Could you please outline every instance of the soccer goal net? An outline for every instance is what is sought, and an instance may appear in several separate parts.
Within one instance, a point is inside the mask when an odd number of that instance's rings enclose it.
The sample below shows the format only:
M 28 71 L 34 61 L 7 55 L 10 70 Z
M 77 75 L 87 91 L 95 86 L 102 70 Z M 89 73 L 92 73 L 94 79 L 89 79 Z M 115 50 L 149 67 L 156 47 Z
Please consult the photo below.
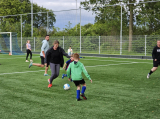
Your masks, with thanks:
M 17 37 L 17 33 L 11 32 L 0 32 L 0 47 L 1 53 L 6 54 L 10 53 L 10 55 L 20 55 L 24 54 L 20 49 L 19 44 L 21 43 L 18 43 Z

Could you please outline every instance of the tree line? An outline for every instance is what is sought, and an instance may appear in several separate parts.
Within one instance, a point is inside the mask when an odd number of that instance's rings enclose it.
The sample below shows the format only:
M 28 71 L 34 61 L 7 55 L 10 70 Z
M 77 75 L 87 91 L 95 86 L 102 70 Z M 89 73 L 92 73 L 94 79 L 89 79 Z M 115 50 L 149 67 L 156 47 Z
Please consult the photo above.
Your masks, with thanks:
M 145 2 L 147 3 L 136 3 L 136 0 L 122 0 L 124 1 L 116 0 L 85 0 L 87 1 L 81 2 L 81 6 L 87 11 L 91 11 L 96 14 L 94 24 L 89 23 L 81 26 L 81 36 L 120 36 L 121 16 L 121 3 L 122 5 L 122 30 L 123 28 L 122 35 L 129 35 L 129 43 L 128 50 L 130 51 L 132 48 L 132 35 L 159 35 L 160 31 L 160 2 L 148 2 L 150 0 L 138 0 L 141 2 Z M 60 28 L 55 27 L 53 23 L 56 23 L 56 16 L 54 13 L 54 11 L 41 7 L 34 3 L 33 6 L 33 13 L 40 12 L 48 12 L 49 20 L 49 29 L 50 27 L 49 35 L 54 36 L 80 36 L 80 23 L 73 27 L 70 27 L 72 23 L 69 21 L 65 28 L 63 30 L 59 30 Z M 31 4 L 30 0 L 0 0 L 0 16 L 4 16 L 18 14 L 23 14 L 31 12 Z M 0 26 L 1 32 L 17 32 L 19 37 L 21 33 L 21 28 L 20 24 L 21 16 L 9 16 L 7 17 L 0 17 Z M 33 15 L 34 25 L 33 23 L 34 29 L 34 36 L 38 37 L 39 35 L 44 37 L 47 33 L 46 27 L 47 25 L 47 14 L 40 13 Z M 31 14 L 27 14 L 22 16 L 23 30 L 23 37 L 31 37 Z M 89 6 L 92 4 L 92 7 Z

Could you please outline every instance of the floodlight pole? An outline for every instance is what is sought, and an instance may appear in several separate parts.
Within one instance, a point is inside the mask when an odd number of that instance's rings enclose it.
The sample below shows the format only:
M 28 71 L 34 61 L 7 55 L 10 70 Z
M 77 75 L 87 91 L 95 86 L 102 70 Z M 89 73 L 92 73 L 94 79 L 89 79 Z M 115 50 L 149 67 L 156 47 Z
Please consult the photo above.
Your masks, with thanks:
M 47 13 L 47 35 L 49 32 L 49 28 L 48 17 L 48 11 Z
M 80 7 L 80 54 L 81 52 L 81 5 Z
M 76 32 L 77 30 L 77 0 L 76 1 Z
M 31 37 L 33 37 L 33 0 L 32 0 L 31 5 Z

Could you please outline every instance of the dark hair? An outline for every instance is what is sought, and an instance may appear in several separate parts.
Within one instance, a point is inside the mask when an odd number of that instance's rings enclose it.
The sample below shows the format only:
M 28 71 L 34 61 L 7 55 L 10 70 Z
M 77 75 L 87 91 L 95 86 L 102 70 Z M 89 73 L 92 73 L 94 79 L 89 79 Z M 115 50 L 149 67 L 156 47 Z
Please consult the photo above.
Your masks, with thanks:
M 70 45 L 70 47 L 71 47 L 71 46 Z
M 54 44 L 59 44 L 59 42 L 60 41 L 56 40 L 55 39 Z
M 45 37 L 49 36 L 50 35 L 46 35 Z

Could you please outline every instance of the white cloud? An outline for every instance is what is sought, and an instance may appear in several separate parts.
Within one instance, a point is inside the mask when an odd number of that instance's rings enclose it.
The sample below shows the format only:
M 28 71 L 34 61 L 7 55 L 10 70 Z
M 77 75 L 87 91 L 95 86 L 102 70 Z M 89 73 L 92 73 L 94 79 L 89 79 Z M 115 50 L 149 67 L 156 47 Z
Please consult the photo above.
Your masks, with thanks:
M 76 0 L 33 0 L 33 3 L 36 3 L 40 6 L 42 6 L 46 8 L 51 9 L 54 11 L 57 11 L 69 9 L 76 9 Z M 79 0 L 77 0 L 77 8 L 79 8 L 80 4 L 81 1 Z M 84 1 L 86 0 L 82 0 Z
M 61 28 L 61 29 L 67 27 L 64 25 L 68 25 L 69 20 L 72 24 L 71 27 L 73 27 L 78 23 L 80 23 L 80 10 L 78 9 L 80 6 L 80 2 L 82 1 L 86 1 L 84 0 L 77 0 L 77 13 L 76 15 L 76 10 L 71 10 L 72 9 L 76 9 L 76 0 L 33 0 L 33 3 L 35 3 L 39 6 L 43 6 L 45 8 L 53 10 L 55 15 L 56 15 L 56 22 L 55 26 Z M 83 9 L 81 11 L 81 23 L 82 25 L 90 23 L 94 23 L 95 14 L 94 16 L 92 13 L 92 11 L 89 12 Z M 72 11 L 61 11 L 63 10 L 70 10 Z M 77 18 L 76 16 L 77 14 Z

